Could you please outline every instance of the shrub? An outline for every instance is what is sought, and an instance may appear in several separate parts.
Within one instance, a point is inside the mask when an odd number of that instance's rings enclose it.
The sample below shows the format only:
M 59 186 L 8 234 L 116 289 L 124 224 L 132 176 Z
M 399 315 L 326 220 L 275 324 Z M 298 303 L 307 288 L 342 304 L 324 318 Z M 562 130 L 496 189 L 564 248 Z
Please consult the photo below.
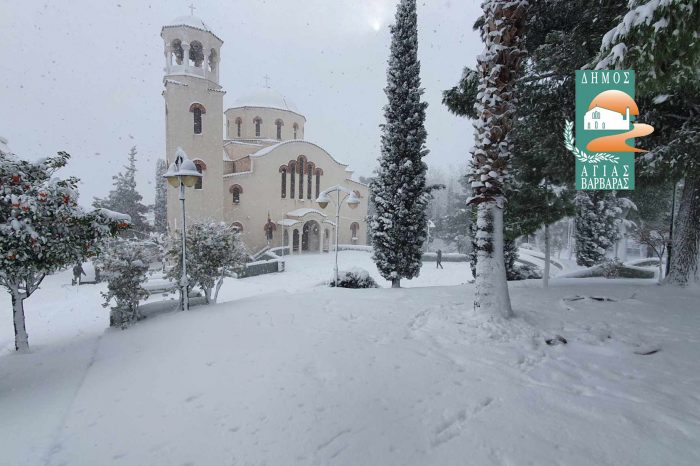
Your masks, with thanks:
M 620 272 L 623 266 L 622 262 L 617 258 L 605 260 L 601 265 L 602 270 L 604 278 L 612 279 L 620 277 Z
M 337 287 L 358 289 L 365 288 L 379 288 L 379 286 L 366 270 L 358 268 L 354 268 L 347 271 L 340 271 L 338 279 Z M 330 287 L 336 287 L 335 281 L 331 279 Z

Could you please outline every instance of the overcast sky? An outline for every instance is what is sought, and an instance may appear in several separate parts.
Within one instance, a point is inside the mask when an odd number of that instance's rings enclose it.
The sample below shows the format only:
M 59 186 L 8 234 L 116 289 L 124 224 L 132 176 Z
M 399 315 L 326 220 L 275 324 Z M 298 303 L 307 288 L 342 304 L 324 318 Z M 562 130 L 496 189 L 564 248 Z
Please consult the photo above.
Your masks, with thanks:
M 161 26 L 176 17 L 189 14 L 189 1 L 99 0 L 39 1 L 0 0 L 0 104 L 0 136 L 7 138 L 13 151 L 24 158 L 39 158 L 64 149 L 74 156 L 64 173 L 81 177 L 81 204 L 89 204 L 93 196 L 106 196 L 111 186 L 111 176 L 122 168 L 130 147 L 135 144 L 139 152 L 139 188 L 147 202 L 152 202 L 154 169 L 157 158 L 164 158 L 163 42 L 160 36 Z M 264 84 L 263 76 L 270 75 L 270 86 L 290 98 L 307 118 L 305 139 L 319 144 L 361 176 L 372 174 L 379 151 L 379 128 L 386 99 L 383 91 L 390 40 L 388 26 L 393 20 L 396 0 L 197 0 L 195 12 L 224 42 L 221 54 L 221 83 L 226 91 L 224 109 L 231 105 L 240 94 Z M 419 50 L 424 98 L 429 104 L 427 118 L 429 166 L 445 168 L 464 164 L 473 139 L 470 122 L 450 115 L 441 103 L 441 91 L 456 84 L 465 65 L 473 65 L 482 47 L 471 26 L 480 13 L 479 0 L 419 0 Z

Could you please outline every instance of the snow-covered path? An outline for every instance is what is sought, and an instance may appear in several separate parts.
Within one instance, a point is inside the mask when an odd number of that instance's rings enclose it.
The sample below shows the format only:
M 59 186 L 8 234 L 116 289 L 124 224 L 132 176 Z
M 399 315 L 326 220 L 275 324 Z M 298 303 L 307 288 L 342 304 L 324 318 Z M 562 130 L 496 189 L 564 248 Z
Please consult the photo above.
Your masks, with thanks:
M 286 291 L 149 319 L 126 331 L 109 331 L 101 337 L 39 350 L 29 355 L 8 355 L 0 358 L 0 440 L 6 464 L 169 464 L 316 464 L 421 465 L 484 464 L 651 465 L 700 463 L 699 335 L 700 323 L 696 295 L 633 281 L 555 280 L 552 289 L 543 291 L 535 281 L 510 286 L 518 319 L 505 323 L 471 313 L 472 286 L 369 290 L 315 289 L 292 293 Z M 568 345 L 546 346 L 543 339 L 558 333 L 568 339 Z M 634 354 L 661 348 L 649 356 Z

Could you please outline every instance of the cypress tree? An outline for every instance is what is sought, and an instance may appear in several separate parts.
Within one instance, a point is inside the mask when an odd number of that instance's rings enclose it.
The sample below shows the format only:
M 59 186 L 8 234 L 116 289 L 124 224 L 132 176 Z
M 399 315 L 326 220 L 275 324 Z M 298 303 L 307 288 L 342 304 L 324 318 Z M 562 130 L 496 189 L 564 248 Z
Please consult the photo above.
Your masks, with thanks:
M 392 40 L 385 92 L 389 102 L 384 108 L 385 122 L 382 126 L 380 165 L 370 186 L 372 199 L 376 211 L 370 220 L 374 250 L 373 258 L 382 276 L 392 282 L 392 287 L 400 287 L 401 278 L 411 279 L 419 274 L 421 266 L 422 249 L 426 236 L 427 219 L 426 208 L 430 198 L 429 190 L 426 186 L 426 164 L 421 160 L 429 152 L 424 148 L 427 135 L 424 125 L 427 103 L 421 101 L 420 63 L 418 59 L 417 21 L 416 0 L 401 0 L 397 8 L 395 23 L 391 28 Z

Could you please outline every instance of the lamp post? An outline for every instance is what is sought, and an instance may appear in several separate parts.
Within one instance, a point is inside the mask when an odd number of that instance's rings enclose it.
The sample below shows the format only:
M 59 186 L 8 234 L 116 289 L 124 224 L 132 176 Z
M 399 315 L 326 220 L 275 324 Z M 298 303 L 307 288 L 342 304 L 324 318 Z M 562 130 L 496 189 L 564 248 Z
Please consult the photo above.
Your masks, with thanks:
M 335 258 L 334 269 L 335 285 L 337 286 L 339 278 L 338 267 L 338 237 L 340 213 L 340 207 L 344 201 L 351 209 L 356 209 L 361 202 L 354 192 L 342 186 L 337 185 L 327 189 L 320 193 L 316 201 L 321 208 L 325 209 L 331 201 L 334 203 L 336 207 L 335 238 Z M 336 193 L 336 198 L 333 202 L 330 193 Z M 341 199 L 341 193 L 345 196 Z
M 188 157 L 182 148 L 178 147 L 175 156 L 175 160 L 169 167 L 167 172 L 163 175 L 171 186 L 179 189 L 179 200 L 181 201 L 182 219 L 182 273 L 180 281 L 181 295 L 181 310 L 189 310 L 188 281 L 186 263 L 186 221 L 185 198 L 185 187 L 193 187 L 202 174 L 198 172 L 195 164 Z

